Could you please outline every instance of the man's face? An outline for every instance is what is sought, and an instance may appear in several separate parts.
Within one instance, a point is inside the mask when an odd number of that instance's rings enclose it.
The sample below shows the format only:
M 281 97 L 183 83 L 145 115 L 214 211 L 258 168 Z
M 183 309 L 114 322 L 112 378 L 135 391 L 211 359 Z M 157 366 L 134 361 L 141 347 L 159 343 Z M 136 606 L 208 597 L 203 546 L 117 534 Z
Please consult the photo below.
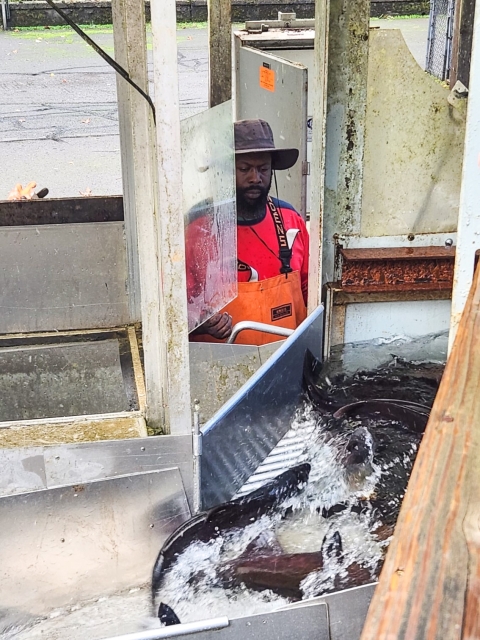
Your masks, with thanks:
M 272 173 L 271 154 L 267 152 L 261 153 L 243 154 L 236 157 L 236 179 L 237 201 L 240 208 L 253 211 L 265 206 L 272 179 Z

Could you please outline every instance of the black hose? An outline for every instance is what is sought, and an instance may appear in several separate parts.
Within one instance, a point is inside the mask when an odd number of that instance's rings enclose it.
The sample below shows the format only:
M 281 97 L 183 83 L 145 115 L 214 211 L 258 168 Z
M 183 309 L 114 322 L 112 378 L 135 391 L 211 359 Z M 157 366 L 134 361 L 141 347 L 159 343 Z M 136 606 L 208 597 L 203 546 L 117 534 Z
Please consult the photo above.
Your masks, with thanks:
M 151 109 L 154 123 L 156 122 L 156 118 L 155 107 L 150 96 L 139 87 L 130 77 L 127 71 L 120 65 L 90 38 L 63 10 L 56 6 L 53 0 L 45 0 L 65 21 L 72 29 L 96 51 L 111 67 L 135 89 L 145 98 Z

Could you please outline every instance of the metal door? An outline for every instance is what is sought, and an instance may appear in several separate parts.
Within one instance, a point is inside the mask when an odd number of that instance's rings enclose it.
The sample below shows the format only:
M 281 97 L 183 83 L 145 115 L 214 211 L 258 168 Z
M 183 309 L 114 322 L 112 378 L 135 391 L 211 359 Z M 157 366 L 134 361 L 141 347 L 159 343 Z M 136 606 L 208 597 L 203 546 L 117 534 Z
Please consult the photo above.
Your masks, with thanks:
M 306 176 L 308 172 L 307 157 L 307 68 L 302 64 L 290 62 L 277 56 L 244 46 L 239 48 L 236 70 L 236 86 L 235 105 L 236 119 L 262 118 L 271 124 L 276 146 L 298 148 L 300 153 L 297 163 L 291 169 L 277 172 L 278 197 L 289 202 L 305 217 L 306 213 Z M 273 180 L 271 194 L 276 196 L 276 186 Z

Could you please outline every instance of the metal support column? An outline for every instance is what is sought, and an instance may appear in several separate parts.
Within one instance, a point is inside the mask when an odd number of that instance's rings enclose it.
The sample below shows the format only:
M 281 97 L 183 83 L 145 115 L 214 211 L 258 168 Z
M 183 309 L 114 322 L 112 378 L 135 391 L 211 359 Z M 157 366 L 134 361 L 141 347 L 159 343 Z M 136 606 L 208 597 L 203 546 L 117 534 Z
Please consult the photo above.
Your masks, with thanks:
M 185 258 L 184 225 L 182 205 L 181 150 L 177 60 L 176 23 L 176 0 L 154 0 L 151 4 L 156 120 L 157 166 L 158 187 L 157 208 L 157 234 L 158 270 L 160 278 L 158 320 L 161 341 L 157 355 L 162 373 L 161 379 L 162 383 L 161 396 L 163 402 L 164 418 L 163 422 L 165 430 L 175 435 L 191 433 L 191 423 L 188 335 Z
M 316 0 L 315 13 L 315 40 L 313 82 L 314 103 L 313 112 L 313 128 L 311 174 L 310 183 L 313 187 L 310 195 L 310 243 L 308 303 L 309 313 L 313 311 L 321 301 L 322 289 L 322 254 L 323 232 L 324 188 L 325 164 L 325 131 L 327 100 L 328 66 L 328 41 L 330 0 Z
M 452 307 L 449 342 L 449 349 L 453 344 L 458 326 L 473 279 L 475 256 L 475 251 L 480 249 L 480 210 L 479 206 L 480 198 L 480 11 L 475 11 L 468 103 L 463 166 L 457 236 L 457 243 L 452 300 Z

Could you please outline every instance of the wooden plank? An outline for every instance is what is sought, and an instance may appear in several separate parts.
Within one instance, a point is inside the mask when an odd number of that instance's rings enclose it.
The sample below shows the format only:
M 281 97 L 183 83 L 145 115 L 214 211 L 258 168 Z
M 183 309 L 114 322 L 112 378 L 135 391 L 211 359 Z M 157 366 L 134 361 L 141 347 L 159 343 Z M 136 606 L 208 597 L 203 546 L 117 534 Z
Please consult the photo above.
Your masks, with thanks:
M 231 20 L 231 8 L 232 0 L 208 0 L 208 28 L 209 50 L 209 106 L 213 107 L 231 99 L 232 95 L 232 43 Z
M 480 270 L 477 269 L 474 281 L 417 458 L 395 531 L 365 625 L 361 640 L 471 639 L 480 637 L 479 599 L 480 595 L 480 428 Z
M 0 201 L 0 227 L 9 226 L 57 224 L 66 224 L 123 221 L 124 217 L 122 196 L 98 196 L 92 197 L 50 198 L 16 201 Z
M 459 79 L 468 89 L 469 83 L 474 18 L 475 6 L 475 0 L 458 0 L 455 4 L 455 12 L 454 27 L 452 49 L 452 57 L 450 73 L 450 85 L 452 88 Z

